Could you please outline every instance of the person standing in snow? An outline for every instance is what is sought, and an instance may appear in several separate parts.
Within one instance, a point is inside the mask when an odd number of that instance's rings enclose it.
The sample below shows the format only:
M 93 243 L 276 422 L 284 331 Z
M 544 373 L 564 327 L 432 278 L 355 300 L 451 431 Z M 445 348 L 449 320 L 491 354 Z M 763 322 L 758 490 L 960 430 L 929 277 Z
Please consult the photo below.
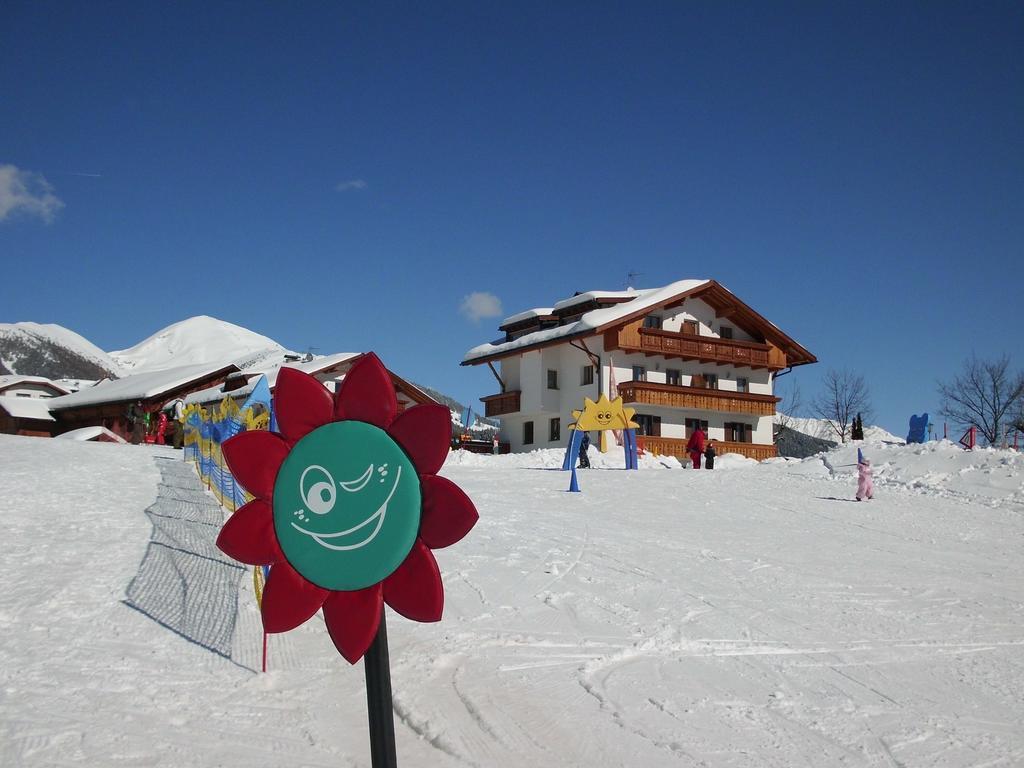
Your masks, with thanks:
M 689 438 L 686 449 L 691 459 L 691 465 L 693 469 L 701 469 L 701 457 L 705 449 L 705 435 L 698 424 Z
M 588 450 L 590 443 L 589 432 L 584 432 L 580 445 L 579 454 L 579 468 L 590 468 L 591 466 L 588 454 Z
M 872 469 L 869 460 L 860 455 L 858 456 L 858 484 L 856 500 L 860 501 L 873 498 L 873 486 Z
M 185 408 L 183 399 L 176 399 L 173 405 L 173 413 L 174 429 L 173 440 L 174 448 L 179 449 L 183 448 L 184 428 L 184 412 Z
M 708 441 L 707 447 L 706 447 L 704 452 L 705 462 L 705 469 L 712 470 L 714 467 L 715 458 L 717 454 L 712 441 Z
M 144 439 L 145 425 L 145 412 L 141 400 L 137 400 L 134 404 L 128 406 L 126 417 L 128 425 L 131 429 L 131 443 L 137 445 L 142 443 Z

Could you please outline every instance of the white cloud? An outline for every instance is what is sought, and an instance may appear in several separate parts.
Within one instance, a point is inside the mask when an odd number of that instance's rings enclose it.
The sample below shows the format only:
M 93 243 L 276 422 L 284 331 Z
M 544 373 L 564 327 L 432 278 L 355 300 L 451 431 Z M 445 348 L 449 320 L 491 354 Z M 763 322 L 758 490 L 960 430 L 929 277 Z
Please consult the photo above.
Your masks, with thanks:
M 0 222 L 14 215 L 36 216 L 47 222 L 51 222 L 59 210 L 64 207 L 64 203 L 53 193 L 53 188 L 41 174 L 21 170 L 11 164 L 0 164 Z
M 483 318 L 498 317 L 503 314 L 501 299 L 491 293 L 478 291 L 469 294 L 464 297 L 460 306 L 460 312 L 473 322 L 478 322 Z
M 362 179 L 352 179 L 350 180 L 342 181 L 337 184 L 335 188 L 336 190 L 341 192 L 366 189 L 368 185 L 366 181 Z

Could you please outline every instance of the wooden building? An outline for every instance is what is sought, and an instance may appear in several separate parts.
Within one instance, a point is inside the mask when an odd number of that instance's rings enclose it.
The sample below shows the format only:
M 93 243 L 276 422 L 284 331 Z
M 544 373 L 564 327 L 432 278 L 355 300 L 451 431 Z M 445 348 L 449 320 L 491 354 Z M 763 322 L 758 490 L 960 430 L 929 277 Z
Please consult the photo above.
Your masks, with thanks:
M 55 435 L 84 427 L 99 426 L 105 427 L 126 440 L 131 438 L 131 428 L 127 420 L 129 406 L 140 401 L 144 412 L 157 414 L 168 402 L 223 383 L 229 375 L 239 371 L 235 364 L 208 363 L 170 368 L 133 375 L 114 380 L 105 380 L 92 387 L 47 401 L 51 411 L 57 422 Z
M 0 433 L 16 435 L 50 437 L 54 432 L 56 422 L 49 410 L 49 398 L 23 397 L 6 396 L 0 395 Z
M 505 338 L 468 350 L 462 365 L 488 365 L 499 385 L 500 392 L 483 397 L 487 416 L 501 419 L 503 437 L 515 452 L 566 445 L 572 410 L 580 408 L 585 398 L 620 395 L 625 403 L 635 408 L 645 449 L 684 458 L 687 439 L 698 426 L 715 442 L 719 453 L 735 452 L 758 460 L 775 455 L 772 424 L 778 399 L 774 394 L 774 378 L 794 367 L 816 362 L 815 356 L 715 280 L 682 280 L 657 289 L 581 293 L 547 307 L 531 309 L 506 319 L 500 326 Z

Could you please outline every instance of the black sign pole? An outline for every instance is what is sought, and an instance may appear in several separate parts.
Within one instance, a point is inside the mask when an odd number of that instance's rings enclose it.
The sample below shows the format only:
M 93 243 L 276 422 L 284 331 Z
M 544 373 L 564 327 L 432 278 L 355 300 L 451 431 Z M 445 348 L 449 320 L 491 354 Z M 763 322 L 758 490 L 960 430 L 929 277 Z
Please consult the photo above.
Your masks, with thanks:
M 385 615 L 386 611 L 382 605 L 379 628 L 375 638 L 364 657 L 371 754 L 371 764 L 373 768 L 397 768 L 397 761 L 395 743 L 392 695 Z

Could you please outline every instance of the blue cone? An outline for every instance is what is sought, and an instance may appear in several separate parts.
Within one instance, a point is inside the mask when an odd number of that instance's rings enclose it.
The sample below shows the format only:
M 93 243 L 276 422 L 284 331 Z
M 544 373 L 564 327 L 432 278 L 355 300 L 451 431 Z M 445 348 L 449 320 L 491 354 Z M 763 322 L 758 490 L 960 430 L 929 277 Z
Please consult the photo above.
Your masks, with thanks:
M 858 448 L 858 464 L 863 464 L 864 462 L 864 457 L 860 448 Z
M 580 492 L 580 489 L 578 483 L 576 468 L 574 466 L 571 471 L 571 479 L 570 486 L 567 492 Z

